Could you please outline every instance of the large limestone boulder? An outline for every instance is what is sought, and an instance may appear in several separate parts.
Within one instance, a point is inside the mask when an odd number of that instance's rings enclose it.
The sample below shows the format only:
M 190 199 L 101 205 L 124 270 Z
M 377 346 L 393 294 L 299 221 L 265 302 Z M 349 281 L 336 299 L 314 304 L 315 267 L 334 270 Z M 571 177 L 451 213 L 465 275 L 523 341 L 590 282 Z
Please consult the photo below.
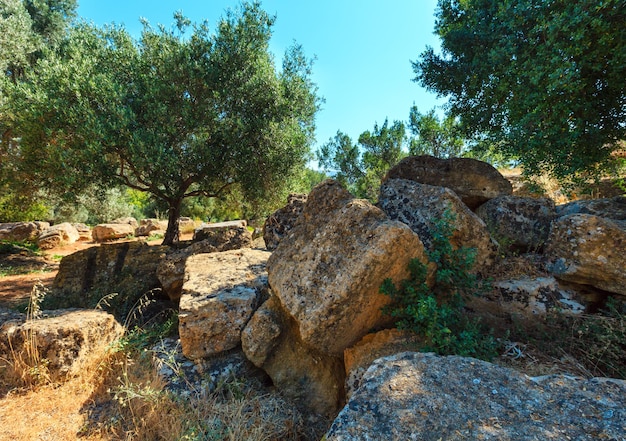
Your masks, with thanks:
M 470 158 L 456 158 L 442 159 L 426 155 L 421 156 L 411 156 L 404 159 L 389 170 L 384 180 L 391 179 L 406 179 L 429 185 L 449 188 L 454 191 L 469 208 L 473 210 L 488 200 L 499 196 L 512 194 L 512 187 L 510 182 L 506 179 L 490 164 Z
M 371 329 L 381 325 L 386 319 L 380 312 L 381 307 L 389 303 L 389 298 L 378 291 L 383 281 L 388 278 L 398 281 L 406 278 L 408 261 L 416 257 L 426 262 L 423 246 L 416 234 L 403 223 L 390 220 L 383 211 L 364 200 L 353 199 L 349 192 L 341 187 L 339 183 L 328 180 L 316 186 L 310 194 L 299 221 L 288 236 L 283 239 L 268 261 L 269 284 L 285 309 L 295 320 L 302 340 L 311 347 L 325 353 L 341 356 L 345 348 L 351 346 Z
M 481 311 L 480 303 L 487 301 L 496 302 L 502 312 L 510 316 L 521 317 L 531 320 L 544 316 L 551 311 L 569 315 L 575 315 L 583 313 L 587 308 L 587 301 L 574 290 L 561 286 L 554 277 L 523 277 L 516 279 L 503 280 L 492 282 L 493 290 L 486 292 L 482 299 L 470 299 L 468 306 L 474 310 Z
M 326 418 L 333 417 L 344 402 L 344 382 L 345 374 L 341 358 L 330 355 L 310 347 L 299 337 L 298 324 L 284 309 L 276 296 L 271 296 L 255 313 L 241 335 L 242 348 L 247 358 L 267 373 L 281 393 L 308 411 Z M 324 332 L 323 327 L 319 332 Z
M 190 359 L 205 358 L 239 346 L 241 342 L 241 332 L 264 296 L 267 296 L 267 282 L 266 263 L 270 253 L 262 250 L 243 249 L 210 254 L 200 254 L 189 257 L 186 262 L 184 281 L 179 309 L 179 332 L 183 354 Z
M 93 240 L 97 242 L 104 242 L 128 237 L 134 235 L 136 226 L 126 223 L 112 223 L 110 224 L 98 224 L 93 228 L 92 233 Z
M 64 257 L 60 263 L 59 269 L 52 286 L 44 301 L 44 307 L 49 309 L 78 307 L 83 308 L 93 308 L 98 304 L 112 312 L 122 321 L 131 310 L 139 306 L 141 298 L 145 299 L 143 303 L 161 300 L 160 294 L 154 290 L 161 286 L 156 274 L 157 264 L 165 257 L 168 247 L 150 246 L 142 242 L 122 242 L 124 243 L 107 244 L 82 250 Z M 152 291 L 148 297 L 143 296 Z
M 575 283 L 589 285 L 611 292 L 626 295 L 626 229 L 616 222 L 589 214 L 575 214 L 562 217 L 553 222 L 547 246 L 546 253 L 551 263 L 549 269 L 559 279 Z
M 617 221 L 622 221 L 626 222 L 626 196 L 622 195 L 611 198 L 594 199 L 586 200 L 580 200 L 561 205 L 557 207 L 557 215 L 560 217 L 575 214 L 589 214 Z
M 166 258 L 159 262 L 157 270 L 157 276 L 162 286 L 164 291 L 172 301 L 178 301 L 181 295 L 185 270 L 185 265 L 188 258 L 193 255 L 211 253 L 250 248 L 252 244 L 252 236 L 249 230 L 245 227 L 238 226 L 219 229 L 207 230 L 198 237 L 205 237 L 203 241 L 196 242 L 182 249 L 169 254 Z
M 277 247 L 280 240 L 288 234 L 295 224 L 303 209 L 307 199 L 307 194 L 291 194 L 288 198 L 287 205 L 276 211 L 266 219 L 263 228 L 263 239 L 268 250 L 273 250 Z
M 409 352 L 379 359 L 371 366 L 363 377 L 363 383 L 337 417 L 326 435 L 326 441 L 407 440 L 536 440 L 569 439 L 573 440 L 622 439 L 626 425 L 626 381 L 596 378 L 588 380 L 561 375 L 531 378 L 516 371 L 474 359 L 455 356 L 444 357 Z
M 236 220 L 232 221 L 228 221 L 215 223 L 204 223 L 194 230 L 193 241 L 196 242 L 207 240 L 214 241 L 220 243 L 225 241 L 224 236 L 228 237 L 233 234 L 241 235 L 240 231 L 243 229 L 247 229 L 247 221 L 243 220 Z M 240 248 L 247 247 L 245 246 L 241 246 Z
M 346 377 L 346 396 L 348 400 L 356 390 L 360 387 L 363 375 L 375 360 L 382 357 L 392 355 L 410 350 L 419 350 L 421 336 L 409 331 L 399 330 L 394 328 L 379 331 L 367 335 L 353 346 L 344 350 L 344 361 Z
M 148 236 L 152 234 L 162 233 L 164 234 L 167 229 L 168 222 L 159 220 L 154 218 L 147 219 L 142 219 L 139 224 L 135 231 L 135 236 L 139 237 Z
M 120 217 L 122 218 L 117 218 L 107 223 L 114 224 L 124 224 L 131 225 L 135 230 L 139 225 L 137 221 L 134 217 Z
M 556 217 L 555 203 L 549 198 L 536 198 L 513 196 L 500 196 L 486 202 L 477 209 L 476 213 L 486 224 L 492 235 L 500 245 L 512 250 L 524 252 L 542 250 L 548 238 L 551 224 Z
M 45 250 L 51 249 L 63 244 L 71 244 L 79 240 L 81 236 L 77 229 L 71 223 L 62 223 L 53 226 L 41 233 L 37 239 L 37 242 L 40 249 Z
M 255 313 L 242 334 L 242 347 L 249 360 L 267 372 L 273 382 L 283 393 L 314 413 L 331 416 L 343 402 L 345 372 L 343 366 L 343 351 L 372 329 L 387 325 L 390 319 L 382 315 L 381 308 L 391 300 L 378 291 L 385 278 L 392 278 L 396 283 L 408 276 L 407 267 L 410 259 L 416 257 L 426 262 L 423 247 L 417 236 L 404 224 L 390 220 L 382 211 L 363 200 L 356 200 L 336 182 L 329 180 L 316 186 L 310 194 L 299 220 L 288 235 L 283 238 L 268 260 L 268 278 L 273 295 Z
M 400 221 L 407 225 L 418 234 L 421 241 L 427 249 L 431 249 L 433 244 L 433 233 L 436 227 L 435 221 L 443 218 L 445 212 L 449 211 L 455 217 L 453 222 L 455 230 L 450 242 L 454 248 L 464 247 L 475 248 L 477 252 L 473 269 L 478 270 L 492 264 L 496 254 L 497 247 L 490 235 L 484 222 L 465 205 L 454 192 L 447 188 L 428 185 L 405 179 L 388 179 L 381 185 L 378 205 L 391 219 Z
M 33 241 L 44 231 L 50 227 L 49 223 L 45 222 L 40 222 L 22 222 L 0 223 L 0 240 L 19 242 L 26 241 Z
M 11 360 L 17 357 L 33 367 L 36 362 L 32 354 L 42 363 L 53 381 L 63 380 L 68 376 L 77 374 L 88 362 L 96 357 L 103 356 L 113 342 L 122 336 L 124 330 L 111 314 L 96 310 L 58 310 L 56 311 L 44 311 L 42 319 L 26 320 L 24 315 L 9 317 L 5 321 L 0 320 L 0 359 Z

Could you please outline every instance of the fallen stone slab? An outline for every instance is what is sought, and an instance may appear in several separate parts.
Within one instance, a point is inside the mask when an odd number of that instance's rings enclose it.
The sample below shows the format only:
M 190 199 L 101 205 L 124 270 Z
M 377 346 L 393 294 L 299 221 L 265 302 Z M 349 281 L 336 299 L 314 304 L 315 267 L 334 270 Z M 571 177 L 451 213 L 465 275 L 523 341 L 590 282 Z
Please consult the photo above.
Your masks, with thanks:
M 365 373 L 362 384 L 335 420 L 326 436 L 326 441 L 407 440 L 540 440 L 623 440 L 626 432 L 626 381 L 602 378 L 584 379 L 559 375 L 532 378 L 513 370 L 475 359 L 455 356 L 442 357 L 432 354 L 406 352 L 377 360 Z
M 243 249 L 218 253 L 194 255 L 187 259 L 185 276 L 179 310 L 179 332 L 184 356 L 193 359 L 205 358 L 236 347 L 241 343 L 241 332 L 262 300 L 263 292 L 267 290 L 267 280 L 266 263 L 270 253 L 262 250 Z
M 103 311 L 70 309 L 68 310 L 42 311 L 42 318 L 27 320 L 25 315 L 0 314 L 0 358 L 7 360 L 18 358 L 28 365 L 38 363 L 44 367 L 51 379 L 61 381 L 69 376 L 77 374 L 89 361 L 106 353 L 112 343 L 123 335 L 123 328 L 112 315 Z

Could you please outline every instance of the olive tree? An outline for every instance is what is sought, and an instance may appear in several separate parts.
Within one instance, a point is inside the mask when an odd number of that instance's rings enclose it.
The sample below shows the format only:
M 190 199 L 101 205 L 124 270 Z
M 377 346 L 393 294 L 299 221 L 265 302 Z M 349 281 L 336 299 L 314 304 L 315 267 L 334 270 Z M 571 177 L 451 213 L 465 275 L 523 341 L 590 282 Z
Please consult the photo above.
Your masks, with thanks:
M 31 75 L 12 92 L 11 105 L 18 119 L 23 167 L 47 185 L 76 190 L 94 182 L 110 185 L 119 184 L 150 193 L 168 205 L 168 226 L 163 243 L 172 244 L 178 240 L 178 220 L 183 199 L 196 196 L 217 197 L 236 187 L 247 198 L 261 198 L 272 193 L 305 165 L 314 134 L 314 119 L 319 103 L 316 86 L 311 82 L 311 61 L 305 57 L 300 46 L 294 45 L 286 52 L 280 69 L 269 51 L 269 43 L 275 18 L 270 16 L 256 3 L 244 3 L 237 11 L 229 11 L 211 33 L 207 23 L 193 24 L 180 14 L 175 14 L 176 24 L 171 30 L 161 26 L 155 29 L 145 22 L 140 39 L 135 40 L 121 27 L 98 28 L 84 23 L 74 26 L 57 55 L 40 61 Z

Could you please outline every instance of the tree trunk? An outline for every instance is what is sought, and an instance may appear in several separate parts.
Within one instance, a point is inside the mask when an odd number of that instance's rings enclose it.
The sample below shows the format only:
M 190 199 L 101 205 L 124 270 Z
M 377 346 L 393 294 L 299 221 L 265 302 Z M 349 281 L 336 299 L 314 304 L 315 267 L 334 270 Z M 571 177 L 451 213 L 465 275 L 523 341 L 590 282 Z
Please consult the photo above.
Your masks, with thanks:
M 163 245 L 171 246 L 179 241 L 179 225 L 178 220 L 179 220 L 182 202 L 182 198 L 181 200 L 177 200 L 170 204 L 168 212 L 168 224 L 166 232 L 163 241 Z

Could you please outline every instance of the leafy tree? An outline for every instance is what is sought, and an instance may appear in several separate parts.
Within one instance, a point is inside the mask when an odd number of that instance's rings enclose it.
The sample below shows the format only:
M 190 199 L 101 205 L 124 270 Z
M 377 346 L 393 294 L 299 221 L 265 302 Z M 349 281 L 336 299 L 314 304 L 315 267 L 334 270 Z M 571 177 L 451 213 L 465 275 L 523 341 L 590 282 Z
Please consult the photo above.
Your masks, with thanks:
M 441 158 L 457 157 L 461 155 L 465 143 L 456 117 L 448 115 L 441 121 L 435 113 L 435 109 L 431 109 L 428 113 L 424 114 L 420 113 L 417 106 L 413 105 L 410 111 L 409 122 L 409 128 L 414 137 L 411 141 L 409 151 L 411 155 L 422 155 L 426 154 Z
M 12 92 L 11 107 L 18 119 L 21 138 L 21 152 L 25 169 L 47 185 L 65 189 L 79 189 L 94 181 L 104 184 L 122 184 L 134 189 L 148 192 L 167 204 L 169 225 L 163 242 L 170 245 L 178 240 L 178 220 L 183 199 L 196 196 L 217 197 L 236 187 L 249 199 L 260 199 L 273 192 L 304 166 L 314 132 L 314 117 L 318 107 L 315 85 L 310 81 L 311 63 L 304 55 L 300 46 L 295 45 L 286 52 L 281 71 L 277 70 L 268 48 L 274 20 L 256 3 L 244 3 L 237 12 L 230 11 L 218 24 L 215 34 L 211 34 L 206 23 L 192 26 L 192 33 L 185 34 L 191 24 L 182 14 L 176 14 L 176 27 L 168 31 L 162 26 L 155 30 L 145 23 L 140 40 L 136 41 L 121 27 L 96 28 L 86 24 L 77 24 L 61 44 L 60 52 L 38 63 L 32 75 Z
M 317 157 L 320 165 L 358 197 L 364 197 L 372 200 L 376 199 L 379 185 L 387 170 L 401 160 L 406 154 L 406 129 L 404 123 L 396 120 L 390 127 L 387 118 L 382 126 L 375 124 L 373 132 L 365 131 L 359 136 L 358 144 L 354 144 L 349 136 L 339 131 L 336 136 L 318 150 Z
M 317 153 L 317 158 L 320 165 L 323 169 L 331 172 L 334 178 L 347 188 L 354 190 L 359 180 L 363 178 L 365 174 L 363 170 L 364 166 L 361 162 L 361 153 L 357 144 L 354 144 L 351 138 L 346 134 L 338 131 L 334 138 L 329 139 L 327 143 L 321 146 Z
M 20 158 L 20 150 L 15 140 L 19 135 L 15 133 L 11 109 L 7 105 L 7 89 L 22 80 L 29 69 L 48 52 L 55 50 L 66 32 L 75 14 L 76 0 L 0 0 L 0 187 L 0 220 L 28 220 L 45 217 L 48 209 L 39 199 L 38 186 L 15 167 L 16 158 Z
M 451 114 L 459 116 L 468 134 L 486 136 L 496 148 L 507 155 L 519 158 L 528 175 L 545 171 L 562 179 L 591 172 L 607 165 L 620 140 L 626 138 L 626 36 L 623 28 L 626 18 L 626 3 L 622 0 L 593 1 L 589 0 L 439 0 L 435 30 L 441 39 L 441 55 L 429 47 L 413 65 L 417 82 L 442 96 L 449 96 Z

